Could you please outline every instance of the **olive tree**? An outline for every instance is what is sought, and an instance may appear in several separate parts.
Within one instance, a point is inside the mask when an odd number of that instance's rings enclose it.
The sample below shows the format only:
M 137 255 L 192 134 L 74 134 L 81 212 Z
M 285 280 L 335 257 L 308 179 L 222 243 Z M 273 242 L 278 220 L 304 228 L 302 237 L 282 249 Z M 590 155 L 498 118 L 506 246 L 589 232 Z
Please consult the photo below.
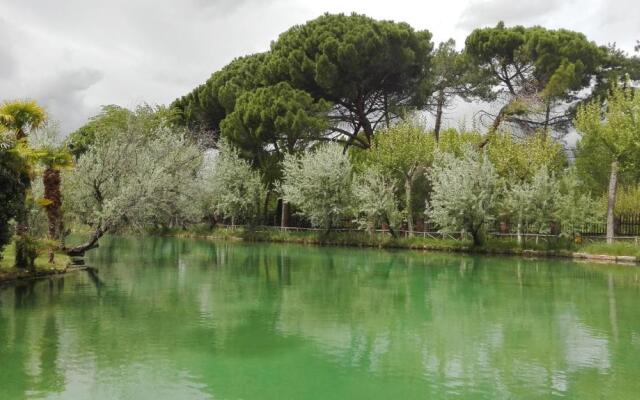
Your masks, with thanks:
M 450 153 L 437 153 L 434 164 L 429 173 L 432 186 L 432 196 L 427 205 L 427 215 L 445 231 L 468 231 L 472 236 L 474 245 L 478 246 L 483 244 L 486 228 L 496 217 L 498 209 L 498 200 L 501 194 L 501 182 L 495 169 L 486 154 L 476 151 L 470 146 L 465 147 L 462 157 L 458 158 Z
M 215 215 L 230 218 L 232 227 L 239 218 L 244 218 L 253 224 L 257 219 L 262 201 L 266 193 L 266 189 L 262 182 L 260 174 L 252 168 L 249 162 L 241 158 L 238 150 L 225 140 L 221 140 L 218 144 L 218 154 L 209 173 L 205 174 L 204 180 L 209 198 L 210 206 Z
M 558 182 L 554 175 L 549 173 L 547 168 L 543 165 L 530 181 L 520 182 L 514 183 L 505 194 L 504 204 L 508 214 L 510 215 L 516 224 L 517 239 L 518 243 L 522 243 L 522 234 L 523 230 L 532 230 L 538 233 L 543 233 L 549 230 L 554 218 L 560 193 Z
M 198 182 L 196 178 L 202 162 L 202 156 L 198 148 L 185 139 L 183 134 L 164 126 L 156 129 L 152 135 L 142 135 L 134 129 L 127 129 L 107 135 L 98 135 L 92 146 L 78 158 L 75 170 L 68 173 L 63 181 L 63 190 L 66 211 L 91 228 L 92 232 L 90 240 L 82 245 L 66 249 L 69 254 L 81 254 L 97 245 L 98 240 L 106 233 L 124 229 L 142 230 L 150 227 L 169 226 L 186 221 L 200 220 L 200 210 L 196 201 Z
M 301 214 L 308 218 L 314 226 L 322 227 L 328 232 L 348 213 L 351 206 L 352 165 L 347 154 L 343 152 L 343 147 L 335 143 L 326 143 L 316 149 L 301 156 L 287 155 L 284 161 L 284 177 L 280 188 L 283 200 L 295 205 L 299 209 Z
M 363 215 L 365 217 L 357 220 L 362 227 L 375 228 L 379 223 L 383 223 L 388 226 L 392 236 L 397 237 L 394 228 L 402 222 L 402 214 L 399 210 L 395 193 L 396 189 L 394 180 L 380 171 L 379 169 L 371 167 L 366 169 L 365 171 L 355 176 L 353 184 L 353 192 L 355 203 L 355 208 L 359 215 Z

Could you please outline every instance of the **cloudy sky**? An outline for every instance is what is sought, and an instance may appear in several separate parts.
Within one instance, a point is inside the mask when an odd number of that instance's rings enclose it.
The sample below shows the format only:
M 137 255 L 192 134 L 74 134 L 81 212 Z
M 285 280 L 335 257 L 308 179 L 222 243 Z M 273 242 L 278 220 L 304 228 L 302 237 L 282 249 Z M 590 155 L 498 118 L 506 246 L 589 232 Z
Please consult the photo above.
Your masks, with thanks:
M 238 56 L 268 49 L 270 42 L 290 26 L 312 19 L 325 12 L 358 12 L 377 18 L 408 22 L 417 29 L 430 29 L 436 42 L 452 37 L 460 44 L 474 27 L 492 25 L 503 19 L 508 24 L 541 25 L 551 28 L 562 27 L 581 31 L 599 44 L 614 42 L 627 51 L 632 51 L 635 41 L 640 38 L 640 8 L 636 0 L 545 0 L 525 1 L 503 0 L 399 0 L 389 1 L 367 0 L 131 0 L 0 0 L 0 99 L 33 98 L 45 106 L 65 134 L 81 125 L 104 104 L 117 104 L 130 107 L 140 103 L 167 103 L 206 80 L 211 73 Z

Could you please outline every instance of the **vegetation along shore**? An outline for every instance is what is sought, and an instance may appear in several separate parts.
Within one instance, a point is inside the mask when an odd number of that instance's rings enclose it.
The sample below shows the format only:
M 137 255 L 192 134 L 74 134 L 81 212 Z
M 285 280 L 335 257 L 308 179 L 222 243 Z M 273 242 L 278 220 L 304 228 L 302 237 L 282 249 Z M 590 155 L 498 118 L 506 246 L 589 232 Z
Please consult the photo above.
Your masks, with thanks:
M 474 29 L 460 45 L 449 39 L 436 45 L 429 30 L 416 30 L 408 24 L 370 18 L 364 15 L 326 14 L 283 32 L 266 51 L 236 58 L 200 85 L 168 105 L 140 105 L 132 109 L 110 104 L 73 133 L 60 132 L 43 107 L 31 100 L 6 100 L 0 107 L 0 257 L 6 276 L 21 276 L 30 271 L 60 271 L 71 257 L 80 257 L 97 246 L 104 235 L 156 231 L 198 231 L 200 226 L 243 225 L 241 237 L 247 240 L 513 254 L 565 256 L 630 261 L 639 255 L 640 219 L 640 57 L 590 40 L 583 33 L 566 30 L 504 25 Z M 463 101 L 487 106 L 470 121 L 447 121 L 446 112 Z M 70 245 L 69 232 L 81 228 L 87 239 Z M 565 139 L 570 132 L 577 134 L 577 145 Z M 295 232 L 289 227 L 318 229 L 312 232 Z M 422 232 L 436 232 L 446 239 L 431 238 Z M 605 243 L 589 243 L 596 236 Z

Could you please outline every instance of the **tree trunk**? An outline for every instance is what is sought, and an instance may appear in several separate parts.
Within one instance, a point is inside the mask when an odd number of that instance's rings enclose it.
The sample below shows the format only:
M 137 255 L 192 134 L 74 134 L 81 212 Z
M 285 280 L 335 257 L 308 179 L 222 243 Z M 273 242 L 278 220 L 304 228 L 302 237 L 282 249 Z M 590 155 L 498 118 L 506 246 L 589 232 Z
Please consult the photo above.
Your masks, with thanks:
M 364 100 L 357 103 L 356 106 L 358 122 L 362 128 L 365 134 L 367 147 L 370 147 L 372 138 L 374 133 L 372 125 L 367 116 L 365 112 L 365 107 Z
M 385 91 L 384 98 L 384 109 L 386 128 L 389 129 L 390 127 L 390 118 L 388 106 L 388 95 Z
M 551 107 L 550 102 L 549 100 L 546 105 L 545 115 L 545 119 L 543 127 L 544 131 L 545 136 L 548 132 L 547 132 L 549 124 Z
M 484 236 L 483 232 L 481 228 L 479 228 L 471 232 L 474 246 L 478 247 L 483 245 L 484 241 Z
M 61 207 L 60 176 L 60 171 L 50 167 L 45 170 L 43 175 L 44 197 L 49 202 L 45 207 L 45 209 L 48 221 L 48 231 L 49 239 L 56 242 L 60 240 L 62 229 Z M 55 248 L 59 246 L 51 246 L 49 250 L 49 263 L 54 263 Z
M 393 228 L 387 215 L 384 216 L 385 220 L 388 226 L 389 231 L 391 235 L 394 239 L 397 238 L 397 235 L 393 229 Z
M 281 222 L 280 227 L 285 228 L 289 226 L 289 207 L 288 203 L 284 200 L 282 200 L 281 209 Z
M 440 133 L 443 113 L 444 103 L 444 94 L 442 90 L 439 93 L 437 101 L 436 115 L 434 131 L 436 144 L 439 141 Z
M 521 227 L 521 223 L 518 223 L 517 226 L 517 242 L 520 246 L 522 243 L 522 236 Z
M 405 206 L 407 214 L 407 220 L 408 236 L 413 236 L 414 227 L 413 222 L 412 194 L 412 176 L 408 175 L 407 174 L 405 182 L 405 194 L 406 200 Z
M 16 216 L 16 231 L 17 237 L 15 245 L 15 258 L 14 267 L 21 269 L 31 269 L 34 267 L 33 246 L 28 234 L 29 229 L 28 224 L 27 208 L 26 204 L 24 210 L 20 210 Z
M 619 166 L 619 162 L 615 159 L 611 164 L 611 169 L 608 192 L 607 218 L 607 222 L 606 239 L 608 244 L 613 243 L 613 239 L 615 234 L 615 228 L 614 211 L 616 200 L 617 182 L 617 178 Z
M 66 247 L 62 249 L 67 255 L 72 256 L 83 256 L 85 252 L 94 248 L 98 247 L 98 240 L 103 236 L 105 232 L 101 229 L 96 229 L 89 240 L 85 243 L 71 248 L 66 248 Z

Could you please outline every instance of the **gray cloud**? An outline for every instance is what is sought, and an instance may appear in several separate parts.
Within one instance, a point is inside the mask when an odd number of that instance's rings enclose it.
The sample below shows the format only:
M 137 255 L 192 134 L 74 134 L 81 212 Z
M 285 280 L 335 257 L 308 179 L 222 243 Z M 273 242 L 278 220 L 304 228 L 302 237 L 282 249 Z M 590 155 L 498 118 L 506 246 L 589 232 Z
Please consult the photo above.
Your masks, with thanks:
M 519 1 L 507 0 L 477 0 L 470 3 L 463 11 L 458 24 L 459 27 L 470 30 L 475 28 L 489 25 L 494 26 L 498 21 L 503 21 L 508 24 L 526 24 L 537 23 L 537 21 L 543 22 L 548 16 L 576 6 L 576 0 L 559 1 L 553 0 Z
M 86 91 L 102 80 L 104 76 L 103 73 L 95 69 L 87 68 L 80 68 L 75 70 L 64 71 L 40 83 L 35 92 L 34 97 L 46 108 L 47 112 L 55 118 L 60 120 L 59 127 L 62 132 L 70 132 L 83 123 L 86 119 L 88 115 L 97 111 L 94 107 L 86 106 L 85 101 Z

